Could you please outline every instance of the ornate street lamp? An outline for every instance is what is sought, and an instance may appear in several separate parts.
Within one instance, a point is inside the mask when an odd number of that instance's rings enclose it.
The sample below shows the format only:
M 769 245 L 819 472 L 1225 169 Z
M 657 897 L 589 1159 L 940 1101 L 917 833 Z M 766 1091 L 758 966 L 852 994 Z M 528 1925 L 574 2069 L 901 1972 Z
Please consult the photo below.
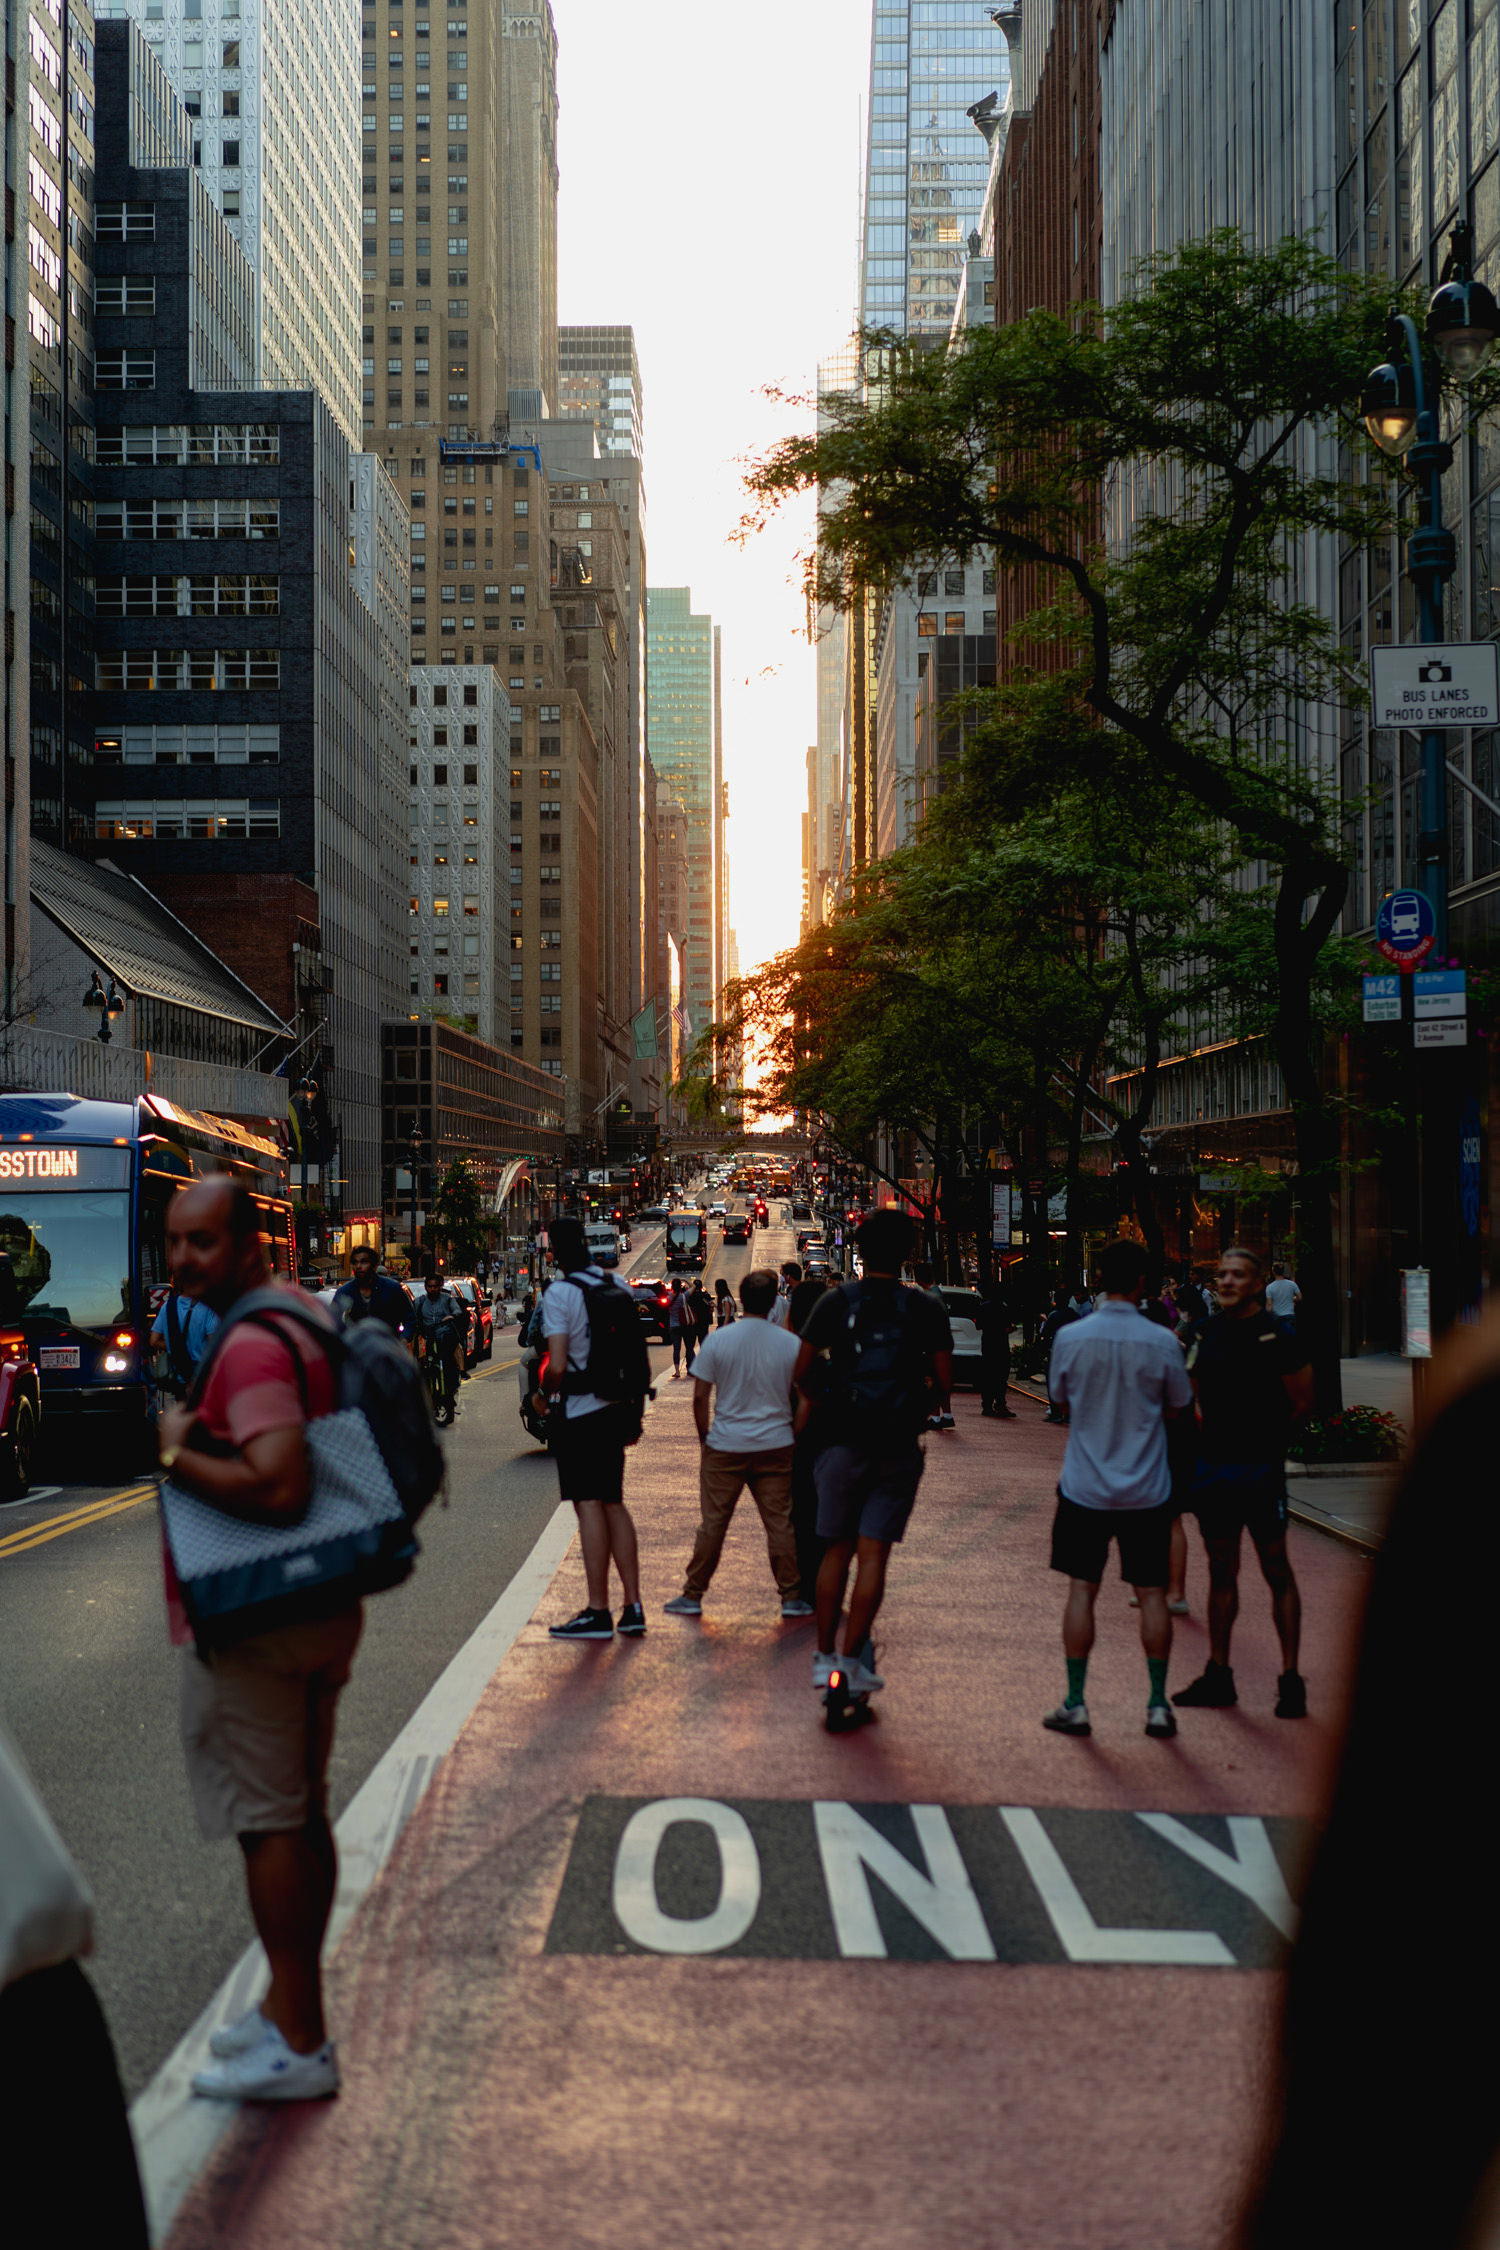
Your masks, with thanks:
M 112 1038 L 111 1021 L 123 1015 L 126 1003 L 111 976 L 107 991 L 96 968 L 92 973 L 90 985 L 82 997 L 82 1006 L 99 1012 L 99 1025 L 96 1036 L 100 1043 L 108 1045 Z

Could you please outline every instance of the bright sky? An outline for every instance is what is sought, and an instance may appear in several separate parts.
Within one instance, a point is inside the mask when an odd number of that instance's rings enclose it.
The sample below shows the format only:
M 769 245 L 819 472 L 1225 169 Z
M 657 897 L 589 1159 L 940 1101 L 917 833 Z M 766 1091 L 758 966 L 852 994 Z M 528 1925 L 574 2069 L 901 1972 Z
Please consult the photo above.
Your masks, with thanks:
M 798 556 L 811 543 L 812 509 L 783 510 L 770 529 L 737 546 L 733 536 L 745 508 L 741 467 L 801 419 L 761 395 L 768 384 L 805 397 L 813 390 L 817 360 L 844 343 L 853 325 L 863 114 L 868 78 L 870 0 L 552 0 L 560 40 L 561 170 L 560 319 L 566 324 L 630 322 L 635 328 L 645 390 L 648 565 L 652 584 L 685 585 L 723 628 L 732 915 L 746 969 L 797 938 L 806 750 L 816 734 L 815 667 L 805 628 Z

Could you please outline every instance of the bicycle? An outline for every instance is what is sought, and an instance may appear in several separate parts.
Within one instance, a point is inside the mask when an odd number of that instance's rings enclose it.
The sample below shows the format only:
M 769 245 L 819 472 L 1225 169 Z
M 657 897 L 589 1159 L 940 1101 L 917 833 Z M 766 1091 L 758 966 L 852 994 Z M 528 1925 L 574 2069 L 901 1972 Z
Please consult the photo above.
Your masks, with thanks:
M 436 1421 L 439 1426 L 452 1426 L 456 1411 L 456 1378 L 450 1350 L 429 1338 L 424 1337 L 419 1340 L 420 1357 Z

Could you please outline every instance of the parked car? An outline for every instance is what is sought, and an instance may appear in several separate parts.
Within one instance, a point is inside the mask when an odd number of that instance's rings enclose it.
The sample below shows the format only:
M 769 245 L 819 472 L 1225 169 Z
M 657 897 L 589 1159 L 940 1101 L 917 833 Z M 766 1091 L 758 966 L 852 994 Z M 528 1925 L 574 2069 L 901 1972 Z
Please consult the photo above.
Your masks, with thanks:
M 722 1239 L 725 1244 L 747 1244 L 750 1238 L 751 1220 L 746 1214 L 732 1214 L 725 1217 L 722 1232 Z
M 671 1293 L 666 1281 L 659 1277 L 636 1277 L 628 1280 L 627 1285 L 634 1299 L 643 1326 L 649 1335 L 654 1333 L 664 1345 L 668 1340 L 666 1319 Z
M 812 1227 L 801 1227 L 796 1234 L 796 1249 L 799 1257 L 806 1251 L 825 1248 L 824 1237 L 820 1231 Z
M 668 1216 L 667 1206 L 656 1204 L 642 1208 L 638 1215 L 642 1222 L 653 1224 L 665 1224 Z
M 458 1278 L 449 1280 L 448 1286 L 466 1307 L 469 1317 L 469 1324 L 465 1347 L 465 1364 L 470 1367 L 480 1360 L 492 1358 L 494 1325 L 492 1305 L 487 1293 L 471 1278 Z
M 18 1330 L 0 1331 L 0 1504 L 23 1501 L 30 1490 L 41 1411 L 40 1386 L 37 1368 L 30 1357 L 26 1337 Z
M 953 1370 L 955 1387 L 961 1384 L 977 1388 L 981 1383 L 982 1347 L 977 1318 L 983 1302 L 977 1292 L 959 1286 L 939 1285 L 936 1292 L 945 1304 L 953 1334 Z

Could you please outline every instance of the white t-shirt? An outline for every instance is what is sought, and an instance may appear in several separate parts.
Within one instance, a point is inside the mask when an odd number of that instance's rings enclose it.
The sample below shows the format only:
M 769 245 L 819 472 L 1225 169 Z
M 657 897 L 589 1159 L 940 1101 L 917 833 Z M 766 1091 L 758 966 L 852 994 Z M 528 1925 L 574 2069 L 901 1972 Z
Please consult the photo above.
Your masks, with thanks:
M 715 1386 L 714 1413 L 708 1443 L 710 1449 L 727 1452 L 756 1452 L 790 1447 L 793 1442 L 791 1384 L 800 1349 L 800 1340 L 784 1328 L 773 1327 L 767 1318 L 747 1315 L 731 1326 L 712 1332 L 699 1350 L 692 1369 L 695 1379 Z
M 1091 1316 L 1060 1329 L 1053 1344 L 1048 1379 L 1052 1400 L 1070 1407 L 1070 1423 L 1059 1491 L 1080 1506 L 1108 1511 L 1158 1506 L 1168 1499 L 1171 1485 L 1163 1409 L 1183 1409 L 1192 1403 L 1193 1392 L 1181 1348 L 1173 1332 L 1147 1319 L 1134 1306 L 1105 1297 Z
M 773 1303 L 767 1316 L 770 1325 L 785 1330 L 789 1323 L 789 1309 L 790 1299 L 788 1294 L 779 1294 Z
M 581 1285 L 574 1286 L 574 1277 L 556 1277 L 547 1285 L 541 1305 L 542 1331 L 545 1336 L 567 1335 L 569 1378 L 587 1370 L 590 1336 L 586 1297 L 589 1284 L 603 1285 L 601 1269 L 591 1266 L 582 1270 Z M 568 1420 L 602 1409 L 608 1402 L 591 1393 L 567 1391 L 563 1397 Z
M 1273 1279 L 1266 1287 L 1265 1300 L 1268 1311 L 1277 1319 L 1291 1318 L 1302 1294 L 1300 1289 L 1291 1277 L 1284 1276 Z

